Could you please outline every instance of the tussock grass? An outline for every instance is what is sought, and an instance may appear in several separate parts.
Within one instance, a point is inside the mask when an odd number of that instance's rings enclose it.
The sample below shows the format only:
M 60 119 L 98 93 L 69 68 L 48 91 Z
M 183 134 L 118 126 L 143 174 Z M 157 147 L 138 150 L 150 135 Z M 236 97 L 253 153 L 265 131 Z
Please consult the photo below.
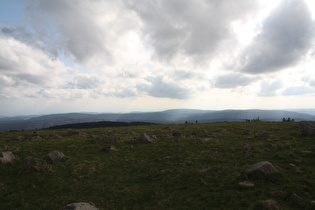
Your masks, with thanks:
M 261 122 L 249 123 L 226 122 L 222 123 L 205 123 L 181 125 L 159 125 L 137 126 L 125 128 L 104 128 L 75 130 L 70 133 L 68 129 L 62 130 L 47 130 L 4 132 L 0 133 L 0 151 L 11 151 L 17 158 L 17 162 L 7 165 L 0 165 L 0 205 L 2 209 L 59 209 L 69 203 L 76 202 L 92 202 L 100 209 L 263 209 L 267 205 L 273 205 L 280 209 L 312 209 L 311 201 L 315 199 L 315 154 L 301 152 L 306 150 L 310 150 L 315 143 L 315 137 L 303 137 L 296 122 Z M 44 170 L 28 170 L 23 167 L 23 159 L 28 156 L 43 158 L 52 150 L 59 150 L 67 156 L 63 161 L 50 164 Z M 270 178 L 259 174 L 244 175 L 247 166 L 265 160 L 271 162 L 281 173 Z M 130 140 L 143 133 L 156 136 L 156 141 L 151 144 L 135 144 Z M 95 139 L 95 136 L 117 136 L 121 139 L 112 143 Z M 238 185 L 242 181 L 250 181 L 256 186 L 247 188 Z M 182 137 L 176 138 L 172 136 L 173 131 L 178 131 L 182 133 Z M 14 140 L 18 136 L 22 136 L 23 140 Z M 293 194 L 297 195 L 302 199 L 297 199 Z M 109 145 L 114 149 L 108 151 Z

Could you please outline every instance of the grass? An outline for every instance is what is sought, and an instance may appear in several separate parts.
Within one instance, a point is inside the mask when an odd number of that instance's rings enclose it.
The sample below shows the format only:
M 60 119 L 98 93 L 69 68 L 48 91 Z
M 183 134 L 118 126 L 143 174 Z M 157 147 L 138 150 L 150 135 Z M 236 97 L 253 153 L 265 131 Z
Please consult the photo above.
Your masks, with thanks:
M 270 203 L 280 209 L 312 209 L 311 201 L 315 201 L 315 154 L 301 152 L 310 149 L 315 143 L 315 137 L 303 137 L 296 122 L 259 122 L 251 123 L 225 122 L 223 123 L 205 123 L 181 125 L 157 125 L 139 126 L 124 128 L 104 128 L 76 130 L 78 134 L 69 135 L 69 130 L 45 130 L 4 132 L 0 133 L 0 151 L 11 151 L 18 159 L 15 163 L 0 166 L 0 209 L 59 209 L 69 203 L 76 202 L 90 202 L 100 209 L 264 209 Z M 47 168 L 39 170 L 28 170 L 23 167 L 23 159 L 28 156 L 43 158 L 52 150 L 59 150 L 67 156 L 64 161 L 49 164 Z M 265 160 L 271 162 L 280 172 L 281 176 L 274 179 L 259 175 L 246 175 L 244 172 L 247 166 Z M 142 133 L 150 135 L 156 135 L 156 142 L 151 144 L 135 144 L 130 141 Z M 95 140 L 91 137 L 103 135 L 112 135 L 121 137 L 119 141 L 112 143 Z M 237 184 L 242 181 L 250 181 L 256 185 L 250 188 L 242 187 Z M 174 138 L 171 133 L 176 130 L 182 132 L 182 137 Z M 115 151 L 106 152 L 104 148 L 109 144 L 115 147 Z M 16 136 L 24 136 L 23 140 L 14 140 Z M 293 194 L 299 195 L 300 199 L 295 198 Z M 250 146 L 255 149 L 246 150 Z M 34 131 L 38 137 L 34 138 Z

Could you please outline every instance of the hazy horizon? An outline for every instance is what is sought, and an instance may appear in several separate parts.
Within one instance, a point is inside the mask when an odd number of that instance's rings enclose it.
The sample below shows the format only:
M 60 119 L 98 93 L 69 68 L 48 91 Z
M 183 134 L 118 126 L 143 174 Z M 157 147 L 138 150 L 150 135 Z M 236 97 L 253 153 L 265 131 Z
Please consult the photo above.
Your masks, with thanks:
M 40 115 L 47 114 L 76 112 L 119 113 L 158 111 L 181 108 L 206 110 L 247 109 L 279 110 L 296 109 L 315 109 L 315 1 L 309 0 L 234 0 L 219 1 L 197 0 L 192 1 L 170 0 L 145 0 L 140 3 L 130 0 L 69 1 L 57 0 L 52 1 L 38 0 L 12 0 L 0 2 L 0 116 Z

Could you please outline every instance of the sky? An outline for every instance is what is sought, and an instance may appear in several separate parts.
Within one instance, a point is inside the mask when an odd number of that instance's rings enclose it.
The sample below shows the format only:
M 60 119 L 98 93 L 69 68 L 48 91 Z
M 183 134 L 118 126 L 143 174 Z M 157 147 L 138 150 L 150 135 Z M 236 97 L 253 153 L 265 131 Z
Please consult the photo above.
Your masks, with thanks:
M 311 0 L 143 0 L 53 0 L 0 0 L 0 116 L 9 116 L 77 112 L 112 112 L 157 111 L 180 108 L 212 110 L 237 109 L 270 109 L 315 108 L 315 1 Z

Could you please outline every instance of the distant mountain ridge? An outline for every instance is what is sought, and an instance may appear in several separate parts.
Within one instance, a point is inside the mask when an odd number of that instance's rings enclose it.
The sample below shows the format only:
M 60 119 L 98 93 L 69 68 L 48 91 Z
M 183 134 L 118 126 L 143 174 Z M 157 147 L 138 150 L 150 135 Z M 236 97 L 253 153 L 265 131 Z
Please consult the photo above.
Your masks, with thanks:
M 0 118 L 0 131 L 20 130 L 22 129 L 26 130 L 47 128 L 60 125 L 103 121 L 124 122 L 147 122 L 165 124 L 192 122 L 196 122 L 197 121 L 201 123 L 206 122 L 235 121 L 244 121 L 247 119 L 254 119 L 258 118 L 263 121 L 280 121 L 284 118 L 290 118 L 296 121 L 315 121 L 315 115 L 307 114 L 305 112 L 301 113 L 297 110 L 293 111 L 277 110 L 260 110 L 256 109 L 244 110 L 224 110 L 220 111 L 189 109 L 174 109 L 157 112 L 143 112 L 121 113 L 76 113 L 54 114 L 39 116 L 25 116 Z M 315 112 L 315 108 L 309 111 Z

